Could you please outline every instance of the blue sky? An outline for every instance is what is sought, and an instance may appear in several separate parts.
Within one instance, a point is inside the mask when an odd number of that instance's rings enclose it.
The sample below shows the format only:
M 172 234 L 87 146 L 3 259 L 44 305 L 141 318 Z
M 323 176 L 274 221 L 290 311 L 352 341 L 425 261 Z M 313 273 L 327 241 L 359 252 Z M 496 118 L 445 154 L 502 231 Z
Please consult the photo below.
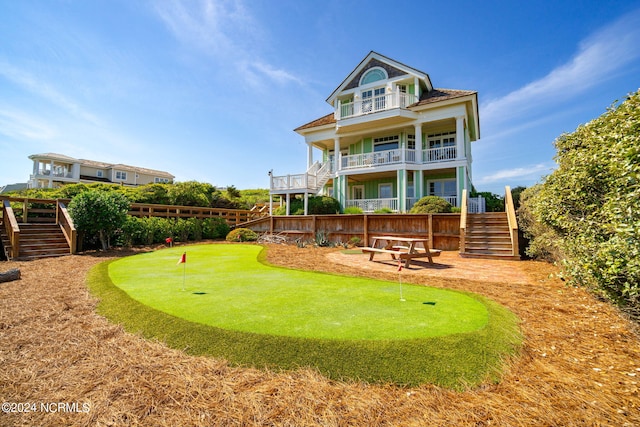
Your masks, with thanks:
M 554 168 L 553 139 L 602 114 L 613 102 L 640 88 L 640 1 L 409 1 L 193 0 L 189 1 L 69 0 L 0 0 L 0 185 L 28 181 L 32 166 L 30 154 L 54 152 L 80 158 L 167 170 L 179 181 L 198 180 L 220 186 L 233 185 L 240 189 L 269 187 L 267 172 L 272 168 L 275 175 L 304 172 L 306 165 L 305 141 L 292 129 L 333 111 L 325 100 L 371 49 L 429 74 L 435 87 L 479 91 L 481 139 L 473 143 L 473 181 L 478 190 L 502 194 L 505 185 L 533 185 Z

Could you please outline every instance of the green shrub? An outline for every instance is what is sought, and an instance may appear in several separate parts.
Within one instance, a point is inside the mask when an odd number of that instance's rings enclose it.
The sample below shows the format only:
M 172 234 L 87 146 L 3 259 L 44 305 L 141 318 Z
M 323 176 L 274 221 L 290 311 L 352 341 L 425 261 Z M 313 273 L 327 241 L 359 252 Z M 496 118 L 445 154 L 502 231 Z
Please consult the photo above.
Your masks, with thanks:
M 383 207 L 383 208 L 378 209 L 374 211 L 374 213 L 379 214 L 389 214 L 393 213 L 393 210 L 387 207 Z
M 417 201 L 411 209 L 410 213 L 420 214 L 429 213 L 450 213 L 452 208 L 451 204 L 444 199 L 440 197 L 434 196 L 426 196 Z
M 252 230 L 245 228 L 236 228 L 227 234 L 226 240 L 230 242 L 239 242 L 254 241 L 258 239 L 258 235 Z
M 351 207 L 346 207 L 344 210 L 344 214 L 362 214 L 363 212 L 363 211 L 360 207 L 354 206 L 349 206 Z
M 334 214 L 340 211 L 340 207 L 339 202 L 334 198 L 326 196 L 310 196 L 308 199 L 308 214 L 313 215 Z M 290 207 L 289 211 L 291 215 L 304 215 L 304 198 L 294 198 L 290 200 Z M 284 203 L 280 207 L 274 210 L 274 215 L 286 215 L 286 207 Z
M 531 209 L 535 220 L 552 229 L 557 234 L 566 274 L 571 283 L 583 285 L 619 304 L 632 314 L 640 315 L 640 91 L 630 95 L 621 105 L 611 108 L 597 119 L 579 127 L 572 134 L 563 134 L 554 141 L 557 152 L 555 159 L 558 166 L 555 171 L 544 180 L 536 195 L 531 198 Z M 534 242 L 540 235 L 534 235 Z
M 202 234 L 203 238 L 208 239 L 216 239 L 225 238 L 229 232 L 230 228 L 226 221 L 222 218 L 205 218 L 202 223 Z

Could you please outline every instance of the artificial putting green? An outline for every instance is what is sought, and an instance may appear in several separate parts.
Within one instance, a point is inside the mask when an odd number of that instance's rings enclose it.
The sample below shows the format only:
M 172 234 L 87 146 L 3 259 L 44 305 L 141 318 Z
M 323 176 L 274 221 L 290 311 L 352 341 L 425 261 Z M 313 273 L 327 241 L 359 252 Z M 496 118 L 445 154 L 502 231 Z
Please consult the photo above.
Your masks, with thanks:
M 481 302 L 464 294 L 448 290 L 403 284 L 400 300 L 400 272 L 398 282 L 391 282 L 279 268 L 257 262 L 262 247 L 255 245 L 237 245 L 213 244 L 187 247 L 187 263 L 176 265 L 184 249 L 173 248 L 124 258 L 112 263 L 109 268 L 109 274 L 114 284 L 141 303 L 185 320 L 226 329 L 263 334 L 323 339 L 407 339 L 440 336 L 474 331 L 485 326 L 487 322 L 487 309 Z
M 522 340 L 517 318 L 508 310 L 493 301 L 476 294 L 403 284 L 404 302 L 400 300 L 400 283 L 280 268 L 268 265 L 263 260 L 262 246 L 213 244 L 161 250 L 97 264 L 88 274 L 87 283 L 92 293 L 100 299 L 98 312 L 129 330 L 195 355 L 222 357 L 235 365 L 286 369 L 310 366 L 332 379 L 415 385 L 429 383 L 456 389 L 471 387 L 487 381 L 499 381 L 505 361 L 517 353 Z M 187 254 L 187 264 L 176 264 L 185 249 Z

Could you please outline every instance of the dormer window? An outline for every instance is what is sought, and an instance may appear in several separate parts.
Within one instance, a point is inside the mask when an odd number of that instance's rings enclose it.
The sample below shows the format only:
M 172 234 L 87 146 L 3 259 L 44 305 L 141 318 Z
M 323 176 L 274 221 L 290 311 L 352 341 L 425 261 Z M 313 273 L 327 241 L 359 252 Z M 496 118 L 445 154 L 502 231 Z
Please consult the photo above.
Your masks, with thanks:
M 380 67 L 376 67 L 367 71 L 362 77 L 360 81 L 360 86 L 361 86 L 376 82 L 376 81 L 385 80 L 388 78 L 386 71 Z

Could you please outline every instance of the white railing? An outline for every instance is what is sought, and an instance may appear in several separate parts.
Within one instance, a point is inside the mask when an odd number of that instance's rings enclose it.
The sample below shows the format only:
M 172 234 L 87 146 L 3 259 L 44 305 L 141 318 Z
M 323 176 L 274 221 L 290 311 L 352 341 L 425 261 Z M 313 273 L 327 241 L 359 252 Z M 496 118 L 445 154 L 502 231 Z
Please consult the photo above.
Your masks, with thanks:
M 331 172 L 331 168 L 329 163 L 325 163 L 315 162 L 308 170 L 306 173 L 301 174 L 278 176 L 271 176 L 270 190 L 301 190 L 306 189 L 316 191 L 327 182 Z
M 481 196 L 479 196 L 475 198 L 468 198 L 468 212 L 471 213 L 484 213 L 486 210 L 486 206 L 485 199 Z
M 360 208 L 364 212 L 373 212 L 385 208 L 392 210 L 394 212 L 398 211 L 398 198 L 379 198 L 377 199 L 357 199 L 347 200 L 345 206 L 348 207 L 356 207 Z
M 416 150 L 410 149 L 396 149 L 383 151 L 341 156 L 341 169 L 347 169 L 368 168 L 393 164 L 399 164 L 404 163 L 408 164 L 425 163 L 434 163 L 455 160 L 457 151 L 455 146 L 423 150 L 421 155 L 416 156 Z
M 337 120 L 346 118 L 359 116 L 376 112 L 397 108 L 405 108 L 418 101 L 416 95 L 395 91 L 387 94 L 376 96 L 353 102 L 345 103 L 339 103 L 338 107 L 335 112 L 335 116 Z
M 415 150 L 405 149 L 396 149 L 383 151 L 342 156 L 341 157 L 342 161 L 341 162 L 342 169 L 353 169 L 403 163 L 416 163 L 416 159 Z
M 455 160 L 457 156 L 457 151 L 455 146 L 444 147 L 434 148 L 423 150 L 422 161 L 424 163 L 430 163 L 448 161 Z

